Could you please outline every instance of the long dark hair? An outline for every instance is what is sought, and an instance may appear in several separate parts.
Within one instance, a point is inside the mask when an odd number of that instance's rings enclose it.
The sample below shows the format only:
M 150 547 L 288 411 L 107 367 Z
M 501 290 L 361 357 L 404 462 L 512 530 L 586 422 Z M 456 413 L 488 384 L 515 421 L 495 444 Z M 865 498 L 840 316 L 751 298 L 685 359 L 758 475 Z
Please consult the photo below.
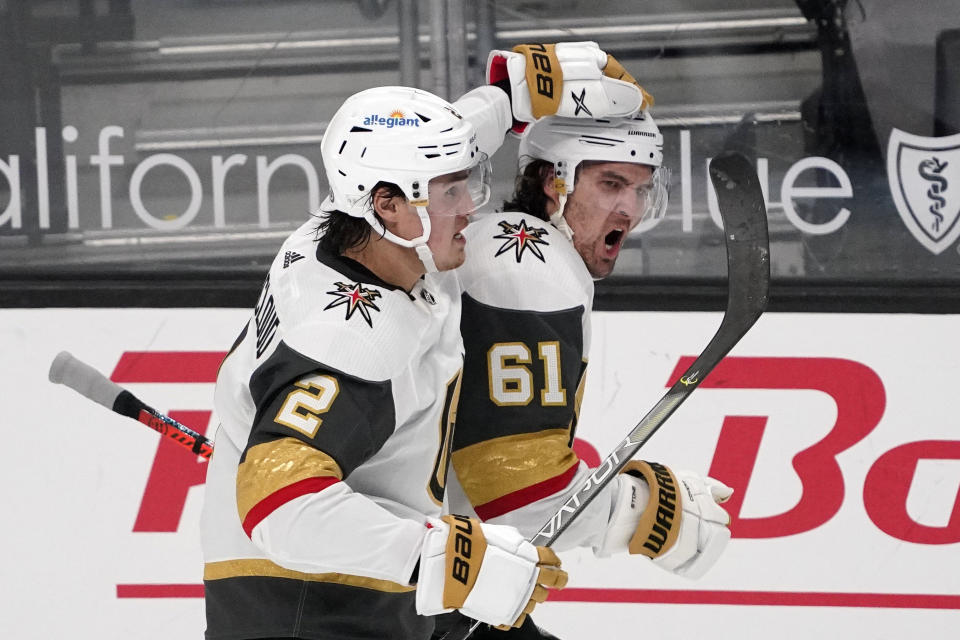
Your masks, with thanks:
M 553 167 L 552 163 L 544 160 L 536 159 L 525 167 L 524 171 L 516 177 L 515 188 L 512 200 L 504 202 L 504 211 L 518 211 L 533 215 L 545 221 L 550 221 L 546 209 L 548 198 L 543 189 L 544 181 Z
M 370 240 L 373 228 L 365 219 L 351 216 L 341 211 L 323 212 L 315 230 L 317 240 L 324 251 L 340 256 L 350 249 L 362 249 Z M 392 183 L 380 181 L 371 189 L 369 198 L 371 202 L 378 190 L 385 190 L 384 195 L 389 198 L 396 197 L 406 198 L 402 190 L 396 185 Z M 376 219 L 382 223 L 380 216 L 374 212 Z

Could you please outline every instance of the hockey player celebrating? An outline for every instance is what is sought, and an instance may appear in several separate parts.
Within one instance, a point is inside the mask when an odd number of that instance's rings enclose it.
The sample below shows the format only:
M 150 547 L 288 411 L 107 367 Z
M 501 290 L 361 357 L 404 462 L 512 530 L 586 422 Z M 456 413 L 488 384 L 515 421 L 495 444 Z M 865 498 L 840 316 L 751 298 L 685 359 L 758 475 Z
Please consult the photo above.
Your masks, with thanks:
M 502 90 L 489 85 L 472 91 L 454 105 L 417 89 L 393 87 L 366 90 L 349 98 L 331 119 L 320 147 L 331 192 L 319 222 L 309 221 L 287 238 L 274 260 L 254 311 L 221 367 L 215 391 L 215 410 L 221 422 L 208 472 L 202 522 L 208 639 L 286 638 L 429 638 L 435 624 L 430 616 L 455 610 L 495 626 L 517 625 L 550 588 L 562 588 L 567 580 L 553 551 L 530 544 L 515 528 L 441 513 L 462 362 L 460 289 L 454 269 L 464 261 L 466 218 L 490 196 L 486 156 L 499 146 L 512 121 L 510 101 Z M 573 88 L 582 75 L 604 111 L 635 110 L 641 92 L 630 83 L 600 76 L 608 58 L 596 48 L 560 47 L 565 61 L 551 70 L 559 82 L 561 70 Z M 512 104 L 526 115 L 532 103 L 519 67 Z M 553 105 L 551 113 L 567 113 L 569 101 Z
M 630 116 L 598 119 L 543 118 L 527 126 L 520 141 L 518 186 L 504 213 L 479 216 L 467 231 L 468 261 L 458 270 L 464 290 L 462 326 L 466 355 L 452 462 L 456 475 L 448 490 L 453 511 L 475 513 L 484 523 L 511 524 L 531 537 L 583 483 L 588 471 L 572 449 L 588 357 L 594 280 L 610 275 L 628 233 L 643 220 L 663 215 L 666 207 L 668 175 L 662 164 L 662 136 L 648 111 L 642 109 Z M 639 554 L 670 572 L 698 578 L 715 563 L 730 537 L 728 513 L 720 506 L 733 491 L 717 480 L 639 460 L 630 462 L 618 478 L 577 518 L 557 541 L 560 549 L 589 545 L 599 557 L 620 553 Z M 494 52 L 489 69 L 491 80 L 497 82 L 505 67 L 518 62 L 515 52 Z M 541 637 L 530 620 L 518 637 Z

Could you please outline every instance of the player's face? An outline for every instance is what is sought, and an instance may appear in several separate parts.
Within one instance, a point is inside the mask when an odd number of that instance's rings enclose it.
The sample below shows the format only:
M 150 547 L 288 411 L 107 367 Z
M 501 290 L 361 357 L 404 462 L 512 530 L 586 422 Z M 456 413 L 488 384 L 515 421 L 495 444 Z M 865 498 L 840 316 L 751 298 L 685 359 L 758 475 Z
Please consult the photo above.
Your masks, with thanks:
M 564 218 L 574 233 L 573 242 L 592 277 L 603 278 L 612 272 L 628 232 L 638 224 L 647 208 L 649 193 L 653 185 L 653 175 L 651 167 L 638 164 L 613 162 L 583 163 L 578 170 L 575 188 L 568 198 L 564 212 Z
M 470 172 L 463 171 L 430 179 L 427 211 L 430 217 L 431 230 L 427 244 L 433 255 L 435 266 L 441 271 L 456 268 L 464 262 L 466 241 L 462 233 L 475 209 L 474 201 L 468 183 Z

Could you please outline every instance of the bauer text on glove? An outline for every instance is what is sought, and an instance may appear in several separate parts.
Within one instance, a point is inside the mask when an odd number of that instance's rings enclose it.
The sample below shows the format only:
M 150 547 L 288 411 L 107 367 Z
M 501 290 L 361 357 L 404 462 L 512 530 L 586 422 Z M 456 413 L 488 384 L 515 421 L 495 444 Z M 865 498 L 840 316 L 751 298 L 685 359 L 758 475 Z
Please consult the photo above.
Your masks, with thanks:
M 416 595 L 416 609 L 420 615 L 435 615 L 457 609 L 466 616 L 499 627 L 519 626 L 536 603 L 545 601 L 549 589 L 561 589 L 566 585 L 567 575 L 560 567 L 560 561 L 551 549 L 532 545 L 513 527 L 483 524 L 474 519 L 454 515 L 431 521 L 423 544 Z
M 488 55 L 487 82 L 508 88 L 514 118 L 521 122 L 530 122 L 545 116 L 599 118 L 628 116 L 652 105 L 653 99 L 622 66 L 616 59 L 602 51 L 595 42 L 567 42 L 555 44 L 537 44 L 517 45 L 512 51 L 494 50 Z

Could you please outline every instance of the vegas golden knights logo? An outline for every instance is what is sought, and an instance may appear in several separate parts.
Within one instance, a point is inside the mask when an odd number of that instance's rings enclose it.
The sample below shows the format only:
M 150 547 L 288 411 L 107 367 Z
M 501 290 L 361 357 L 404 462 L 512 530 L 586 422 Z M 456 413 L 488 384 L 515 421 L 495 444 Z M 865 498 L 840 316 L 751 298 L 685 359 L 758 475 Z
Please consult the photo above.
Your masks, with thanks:
M 334 282 L 336 290 L 325 292 L 336 298 L 323 308 L 327 310 L 341 306 L 345 307 L 345 319 L 349 320 L 355 313 L 359 314 L 372 329 L 372 320 L 371 311 L 380 311 L 379 307 L 373 301 L 381 297 L 380 290 L 364 287 L 358 283 Z
M 504 220 L 498 223 L 503 232 L 492 237 L 506 241 L 498 250 L 494 256 L 499 256 L 513 249 L 515 259 L 519 264 L 526 250 L 544 263 L 545 257 L 539 245 L 550 245 L 543 237 L 549 234 L 545 228 L 537 227 L 528 227 L 525 220 L 521 220 L 519 224 L 512 224 Z

